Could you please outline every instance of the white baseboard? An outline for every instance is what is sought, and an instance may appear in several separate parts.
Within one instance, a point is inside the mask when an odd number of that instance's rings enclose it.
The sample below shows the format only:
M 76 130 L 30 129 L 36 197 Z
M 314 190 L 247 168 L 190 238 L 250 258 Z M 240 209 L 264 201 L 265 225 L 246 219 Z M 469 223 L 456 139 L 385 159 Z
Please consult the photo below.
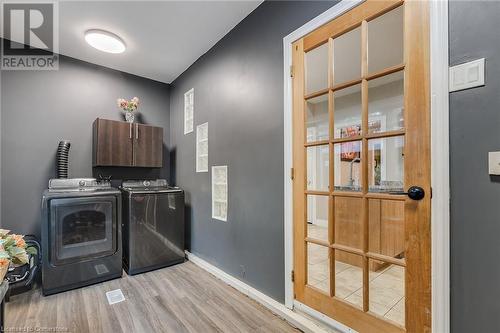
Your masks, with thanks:
M 311 320 L 289 309 L 284 305 L 238 279 L 230 275 L 202 259 L 191 253 L 186 251 L 187 258 L 193 263 L 208 272 L 252 299 L 256 301 L 264 306 L 276 315 L 282 318 L 288 322 L 293 326 L 307 333 L 329 333 Z

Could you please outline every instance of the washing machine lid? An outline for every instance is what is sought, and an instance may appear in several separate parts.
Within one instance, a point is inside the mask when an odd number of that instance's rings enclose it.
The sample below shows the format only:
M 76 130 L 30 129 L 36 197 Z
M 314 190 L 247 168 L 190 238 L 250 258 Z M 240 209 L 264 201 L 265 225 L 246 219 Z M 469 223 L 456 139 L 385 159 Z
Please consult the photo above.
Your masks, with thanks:
M 154 180 L 128 180 L 123 182 L 120 188 L 123 191 L 130 193 L 163 193 L 182 192 L 181 188 L 175 187 L 170 187 L 165 179 L 158 179 Z

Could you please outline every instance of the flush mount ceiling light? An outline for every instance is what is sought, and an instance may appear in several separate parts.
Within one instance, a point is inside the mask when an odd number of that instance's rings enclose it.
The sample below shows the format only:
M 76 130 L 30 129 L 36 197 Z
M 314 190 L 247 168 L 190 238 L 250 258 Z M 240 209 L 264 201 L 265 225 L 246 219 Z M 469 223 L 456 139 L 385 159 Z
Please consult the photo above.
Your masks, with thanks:
M 118 36 L 110 32 L 102 30 L 96 29 L 92 29 L 85 32 L 85 39 L 88 44 L 97 49 L 101 51 L 115 54 L 119 53 L 123 53 L 126 49 L 125 44 L 122 39 Z

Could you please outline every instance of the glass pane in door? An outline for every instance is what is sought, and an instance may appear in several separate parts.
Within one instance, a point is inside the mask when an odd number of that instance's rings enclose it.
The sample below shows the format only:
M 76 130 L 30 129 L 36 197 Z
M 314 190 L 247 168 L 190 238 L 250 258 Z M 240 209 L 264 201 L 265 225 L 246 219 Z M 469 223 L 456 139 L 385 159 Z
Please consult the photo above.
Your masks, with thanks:
M 319 240 L 328 242 L 328 232 L 329 210 L 329 195 L 307 195 L 307 237 Z
M 404 87 L 403 72 L 401 71 L 372 80 L 368 81 L 368 111 L 369 133 L 378 133 L 387 131 L 400 130 L 404 128 Z
M 307 147 L 307 190 L 324 191 L 329 191 L 329 145 L 327 144 L 325 145 Z
M 380 71 L 393 66 L 402 64 L 404 51 L 403 48 L 403 6 L 401 6 L 368 22 L 368 72 L 371 73 Z
M 369 311 L 376 314 L 401 326 L 404 326 L 405 322 L 405 268 L 403 267 L 377 260 L 370 260 L 369 261 L 370 272 L 369 293 Z
M 404 170 L 404 136 L 396 136 L 394 137 L 372 139 L 368 141 L 368 183 L 370 192 L 384 192 L 399 191 L 403 190 Z
M 328 88 L 328 43 L 326 43 L 310 51 L 305 54 L 305 86 L 306 94 L 314 93 L 323 89 Z
M 404 252 L 405 247 L 404 238 L 405 225 L 404 214 L 405 201 L 378 199 L 368 199 L 369 231 L 369 252 L 370 252 L 401 259 L 405 257 Z
M 361 89 L 361 85 L 359 84 L 343 89 L 334 92 L 334 138 L 345 138 L 358 136 L 362 134 L 361 129 L 361 116 L 362 108 Z
M 363 260 L 362 256 L 335 249 L 335 296 L 359 308 L 362 308 L 363 302 L 363 269 L 362 271 Z
M 336 196 L 334 199 L 334 204 L 335 238 L 335 243 L 357 249 L 362 249 L 363 245 L 363 205 L 363 198 L 343 197 Z
M 324 246 L 319 245 L 312 243 L 307 243 L 307 284 L 317 289 L 326 294 L 330 295 L 330 263 L 329 248 Z
M 361 28 L 360 26 L 338 37 L 333 40 L 333 71 L 334 85 L 345 83 L 357 79 L 361 79 Z
M 361 191 L 361 141 L 353 141 L 351 142 L 339 143 L 334 145 L 334 181 L 335 191 Z
M 324 140 L 329 140 L 329 120 L 328 97 L 328 93 L 314 98 L 308 99 L 306 102 L 306 116 L 307 138 L 307 142 L 312 142 Z

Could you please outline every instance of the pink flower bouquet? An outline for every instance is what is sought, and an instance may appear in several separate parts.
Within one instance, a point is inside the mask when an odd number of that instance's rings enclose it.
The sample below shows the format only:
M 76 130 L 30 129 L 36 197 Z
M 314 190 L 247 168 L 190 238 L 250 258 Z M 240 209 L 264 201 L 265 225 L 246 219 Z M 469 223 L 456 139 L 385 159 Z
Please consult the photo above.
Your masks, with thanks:
M 24 239 L 24 235 L 9 234 L 10 230 L 0 229 L 0 268 L 3 268 L 11 263 L 16 266 L 20 266 L 28 263 L 29 258 L 27 254 L 36 254 L 37 252 L 36 248 L 32 247 L 28 247 Z
M 133 97 L 130 101 L 120 98 L 117 100 L 117 104 L 119 108 L 126 112 L 131 112 L 136 111 L 139 105 L 139 98 L 137 97 Z

